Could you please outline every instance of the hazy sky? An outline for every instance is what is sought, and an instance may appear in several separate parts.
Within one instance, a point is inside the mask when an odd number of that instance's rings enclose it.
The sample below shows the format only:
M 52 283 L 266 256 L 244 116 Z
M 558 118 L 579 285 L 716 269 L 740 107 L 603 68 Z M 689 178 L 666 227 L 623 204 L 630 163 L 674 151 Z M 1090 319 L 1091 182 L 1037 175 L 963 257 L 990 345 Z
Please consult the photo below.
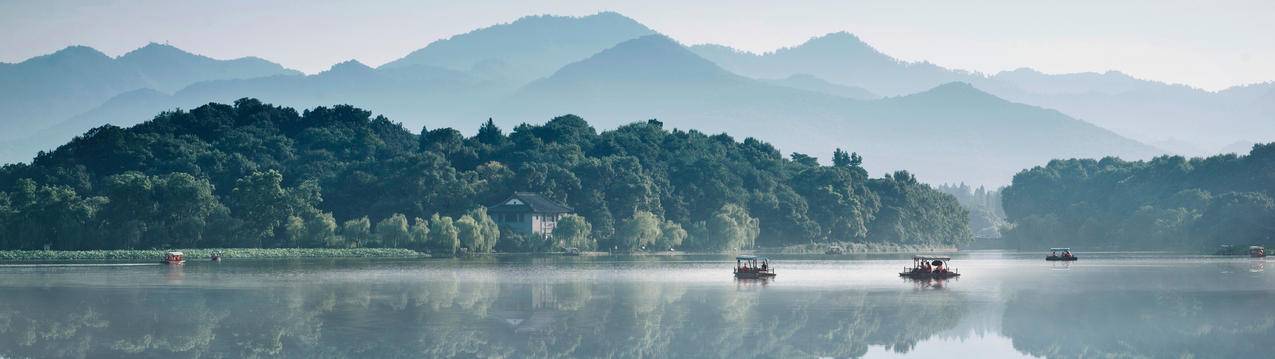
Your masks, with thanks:
M 1049 1 L 1011 0 L 957 1 L 688 1 L 682 0 L 604 1 L 328 1 L 202 1 L 140 0 L 28 1 L 0 0 L 0 62 L 15 62 L 75 44 L 92 46 L 114 57 L 149 42 L 166 42 L 186 50 L 217 58 L 259 56 L 311 74 L 350 58 L 375 66 L 400 57 L 437 39 L 534 14 L 585 15 L 611 9 L 687 44 L 718 43 L 759 53 L 800 43 L 811 37 L 840 30 L 854 33 L 883 52 L 905 60 L 928 61 L 948 67 L 989 72 L 1029 66 L 1049 73 L 1118 70 L 1140 77 L 1216 90 L 1232 85 L 1275 80 L 1275 0 L 1188 1 L 1170 0 L 1093 0 Z

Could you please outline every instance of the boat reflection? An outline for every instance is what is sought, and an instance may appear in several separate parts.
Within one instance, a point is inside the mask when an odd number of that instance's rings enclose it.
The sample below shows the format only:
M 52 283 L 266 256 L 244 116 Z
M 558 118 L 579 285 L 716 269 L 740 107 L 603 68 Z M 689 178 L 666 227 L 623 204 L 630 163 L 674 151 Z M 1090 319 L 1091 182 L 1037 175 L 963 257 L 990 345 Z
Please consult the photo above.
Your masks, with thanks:
M 774 280 L 773 277 L 766 277 L 762 278 L 735 278 L 736 289 L 745 290 L 753 290 L 766 287 Z
M 914 289 L 921 290 L 943 290 L 949 282 L 959 281 L 959 277 L 953 278 L 903 278 L 903 281 L 912 284 Z

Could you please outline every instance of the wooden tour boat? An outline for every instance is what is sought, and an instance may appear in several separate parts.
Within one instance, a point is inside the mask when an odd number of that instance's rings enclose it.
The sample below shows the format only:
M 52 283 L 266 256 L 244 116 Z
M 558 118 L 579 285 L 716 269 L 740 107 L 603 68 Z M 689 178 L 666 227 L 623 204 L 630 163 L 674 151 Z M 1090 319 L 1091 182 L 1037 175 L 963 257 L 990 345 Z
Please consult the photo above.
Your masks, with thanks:
M 945 279 L 961 276 L 956 268 L 952 268 L 947 264 L 952 258 L 944 256 L 924 256 L 918 255 L 913 257 L 913 263 L 911 267 L 905 267 L 899 276 L 914 279 Z
M 160 262 L 164 264 L 179 265 L 185 262 L 183 252 L 173 252 L 167 252 L 162 262 Z
M 1250 246 L 1249 253 L 1250 257 L 1259 258 L 1267 257 L 1266 256 L 1265 248 L 1262 246 Z
M 776 276 L 774 269 L 770 267 L 768 258 L 749 255 L 741 255 L 736 257 L 737 263 L 734 269 L 734 274 L 736 278 L 747 279 L 771 278 Z
M 1070 248 L 1051 248 L 1051 254 L 1045 258 L 1048 261 L 1074 261 L 1078 259 L 1075 255 L 1071 253 Z

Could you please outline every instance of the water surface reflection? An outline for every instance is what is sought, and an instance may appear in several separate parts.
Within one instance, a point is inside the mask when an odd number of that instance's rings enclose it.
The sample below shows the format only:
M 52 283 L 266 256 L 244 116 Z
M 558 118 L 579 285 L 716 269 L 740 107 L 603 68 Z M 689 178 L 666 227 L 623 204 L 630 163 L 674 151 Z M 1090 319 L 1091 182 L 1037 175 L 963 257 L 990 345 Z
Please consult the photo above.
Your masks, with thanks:
M 898 259 L 889 257 L 831 261 L 816 257 L 792 257 L 777 263 L 780 276 L 772 281 L 737 281 L 731 277 L 726 258 L 493 258 L 470 260 L 248 262 L 192 263 L 182 268 L 123 266 L 79 267 L 0 267 L 0 356 L 31 357 L 629 357 L 861 357 L 875 353 L 909 354 L 922 343 L 936 343 L 990 356 L 993 346 L 1010 344 L 1020 354 L 1054 357 L 1212 357 L 1261 356 L 1263 341 L 1275 336 L 1275 317 L 1266 310 L 1274 297 L 1269 274 L 1251 271 L 1253 263 L 1228 259 L 1180 258 L 1168 261 L 1112 256 L 1069 265 L 1065 270 L 1028 258 L 965 258 L 960 281 L 908 281 L 897 278 Z

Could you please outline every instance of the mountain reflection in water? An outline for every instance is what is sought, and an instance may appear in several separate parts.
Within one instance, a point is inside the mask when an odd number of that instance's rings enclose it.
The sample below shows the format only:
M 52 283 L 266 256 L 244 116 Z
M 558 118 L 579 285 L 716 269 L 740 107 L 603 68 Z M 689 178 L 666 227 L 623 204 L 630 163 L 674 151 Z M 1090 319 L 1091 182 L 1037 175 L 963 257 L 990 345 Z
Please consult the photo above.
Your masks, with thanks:
M 976 355 L 980 344 L 1009 341 L 1019 354 L 1054 357 L 1262 357 L 1264 341 L 1275 336 L 1275 316 L 1267 310 L 1275 295 L 1270 274 L 1251 271 L 1252 261 L 1220 258 L 1157 259 L 1091 256 L 1061 272 L 1043 261 L 1015 255 L 995 255 L 985 258 L 956 258 L 966 277 L 947 282 L 909 281 L 896 278 L 901 259 L 885 256 L 835 260 L 811 256 L 775 259 L 779 277 L 769 282 L 733 280 L 728 257 L 610 258 L 507 257 L 464 260 L 326 261 L 191 263 L 184 267 L 0 267 L 0 356 L 13 357 L 710 357 L 858 357 L 882 351 L 906 355 L 926 340 L 967 346 Z

